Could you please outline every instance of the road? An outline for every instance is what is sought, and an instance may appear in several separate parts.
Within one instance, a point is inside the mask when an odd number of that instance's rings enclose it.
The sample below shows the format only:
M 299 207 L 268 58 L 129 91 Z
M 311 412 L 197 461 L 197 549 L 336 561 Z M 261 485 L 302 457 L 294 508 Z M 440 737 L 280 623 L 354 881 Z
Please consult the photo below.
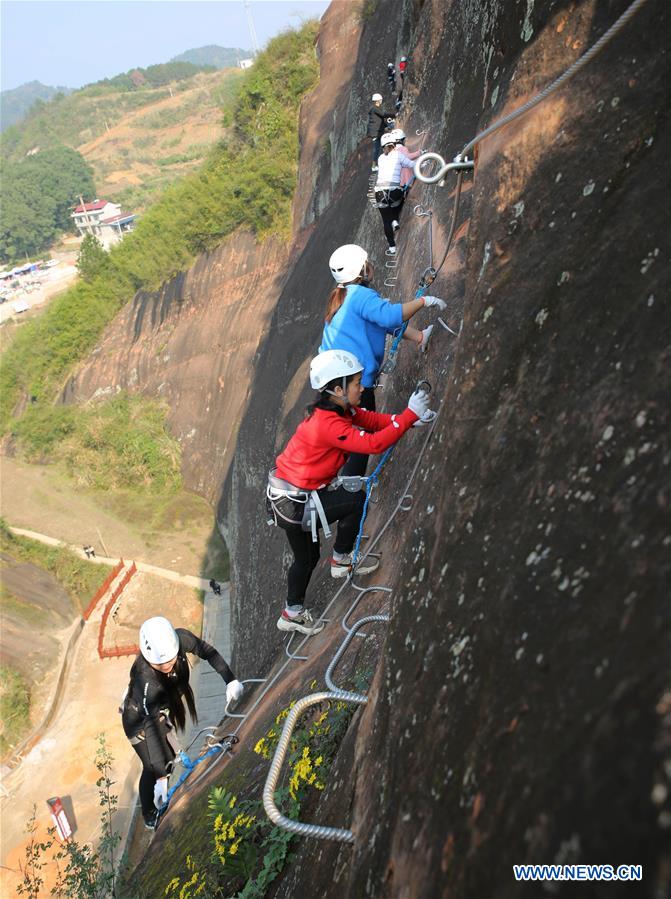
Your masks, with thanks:
M 135 559 L 137 570 L 164 578 L 168 580 L 198 589 L 209 590 L 209 580 L 192 575 L 185 575 Z M 26 529 L 9 526 L 12 533 L 38 541 L 51 546 L 59 546 L 67 548 L 82 558 L 87 558 L 81 547 L 66 543 L 50 536 Z M 94 563 L 114 566 L 119 562 L 120 558 L 96 556 L 88 560 Z

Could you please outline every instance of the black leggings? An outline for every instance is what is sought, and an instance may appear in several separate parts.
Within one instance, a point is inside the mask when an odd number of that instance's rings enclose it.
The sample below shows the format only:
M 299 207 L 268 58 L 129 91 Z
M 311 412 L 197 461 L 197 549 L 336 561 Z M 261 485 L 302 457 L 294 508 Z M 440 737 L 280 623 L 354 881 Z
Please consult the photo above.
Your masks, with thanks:
M 379 211 L 382 219 L 385 236 L 390 247 L 395 247 L 395 238 L 392 223 L 395 219 L 399 222 L 405 199 L 405 194 L 403 190 L 399 188 L 395 188 L 388 191 L 376 191 L 376 202 L 384 202 L 385 195 L 388 195 L 389 202 L 396 204 L 390 205 L 378 206 Z
M 288 572 L 288 590 L 286 603 L 288 607 L 302 608 L 308 585 L 313 571 L 320 557 L 319 530 L 317 542 L 313 542 L 311 532 L 303 531 L 300 523 L 304 509 L 304 504 L 295 503 L 288 498 L 283 498 L 275 502 L 278 509 L 286 518 L 293 518 L 294 522 L 288 522 L 278 515 L 277 520 L 278 526 L 284 529 L 295 559 Z M 333 551 L 344 554 L 352 551 L 362 516 L 365 495 L 363 491 L 349 492 L 341 487 L 333 491 L 324 488 L 318 492 L 328 523 L 339 522 Z M 322 527 L 318 518 L 318 528 Z
M 138 790 L 140 799 L 143 816 L 146 816 L 155 810 L 154 801 L 154 787 L 158 778 L 154 772 L 151 762 L 148 749 L 145 740 L 135 744 L 131 744 L 141 760 L 143 767 L 139 782 Z
M 341 469 L 340 474 L 350 476 L 354 475 L 361 476 L 365 476 L 369 455 L 351 453 L 345 465 Z M 374 387 L 365 387 L 363 391 L 360 403 L 361 407 L 369 411 L 376 411 Z

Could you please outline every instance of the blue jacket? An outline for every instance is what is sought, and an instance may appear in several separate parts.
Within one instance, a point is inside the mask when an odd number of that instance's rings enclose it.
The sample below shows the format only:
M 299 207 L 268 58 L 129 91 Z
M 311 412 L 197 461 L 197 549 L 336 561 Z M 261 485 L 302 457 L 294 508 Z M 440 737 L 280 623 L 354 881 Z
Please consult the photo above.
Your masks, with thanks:
M 373 387 L 384 359 L 385 342 L 386 334 L 395 332 L 402 324 L 402 304 L 394 304 L 384 299 L 373 289 L 357 284 L 347 286 L 347 295 L 344 302 L 331 321 L 325 325 L 320 348 L 320 353 L 333 348 L 352 352 L 363 365 L 362 381 L 363 387 Z

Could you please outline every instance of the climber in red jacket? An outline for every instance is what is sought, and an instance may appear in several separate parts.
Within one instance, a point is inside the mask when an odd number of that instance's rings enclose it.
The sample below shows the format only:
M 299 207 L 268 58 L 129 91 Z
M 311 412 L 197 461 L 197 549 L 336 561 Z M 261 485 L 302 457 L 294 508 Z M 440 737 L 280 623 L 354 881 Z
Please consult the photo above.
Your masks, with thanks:
M 423 425 L 433 420 L 435 413 L 428 409 L 428 394 L 420 389 L 413 393 L 404 412 L 392 415 L 370 412 L 359 407 L 362 392 L 361 377 L 363 366 L 351 352 L 333 349 L 321 353 L 313 359 L 310 368 L 311 386 L 320 392 L 316 402 L 308 407 L 306 417 L 276 460 L 276 468 L 271 471 L 267 491 L 267 507 L 271 522 L 284 529 L 295 558 L 288 572 L 287 605 L 277 623 L 279 630 L 301 632 L 309 635 L 319 632 L 324 626 L 323 622 L 315 621 L 304 605 L 307 586 L 320 555 L 319 527 L 330 536 L 329 523 L 339 522 L 331 563 L 331 575 L 336 578 L 348 576 L 352 563 L 351 554 L 362 517 L 365 495 L 361 488 L 347 489 L 334 480 L 350 453 L 379 454 L 396 443 L 410 427 Z M 358 566 L 357 573 L 362 575 L 374 571 L 379 565 L 373 558 Z

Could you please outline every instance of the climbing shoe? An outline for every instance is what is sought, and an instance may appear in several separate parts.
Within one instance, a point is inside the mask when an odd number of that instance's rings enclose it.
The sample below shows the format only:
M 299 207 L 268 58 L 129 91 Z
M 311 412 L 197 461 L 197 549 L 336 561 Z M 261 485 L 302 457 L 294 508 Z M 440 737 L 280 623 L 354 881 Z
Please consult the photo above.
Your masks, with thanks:
M 300 615 L 294 617 L 289 615 L 285 609 L 277 622 L 278 629 L 289 632 L 296 631 L 308 635 L 313 635 L 320 632 L 325 627 L 325 622 L 321 621 L 315 622 L 309 610 L 305 609 Z
M 159 814 L 158 810 L 154 809 L 147 814 L 143 816 L 144 824 L 146 829 L 151 831 L 155 830 L 158 820 Z
M 346 577 L 350 572 L 352 565 L 352 560 L 351 553 L 347 553 L 341 560 L 331 559 L 331 577 L 338 578 Z M 356 567 L 356 575 L 363 575 L 371 573 L 379 567 L 379 560 L 371 557 L 366 559 Z
M 395 255 L 396 253 L 396 246 L 390 246 L 388 249 L 388 254 L 391 255 Z
M 395 233 L 399 230 L 400 226 L 398 221 L 397 220 L 393 220 L 391 224 L 393 232 Z

